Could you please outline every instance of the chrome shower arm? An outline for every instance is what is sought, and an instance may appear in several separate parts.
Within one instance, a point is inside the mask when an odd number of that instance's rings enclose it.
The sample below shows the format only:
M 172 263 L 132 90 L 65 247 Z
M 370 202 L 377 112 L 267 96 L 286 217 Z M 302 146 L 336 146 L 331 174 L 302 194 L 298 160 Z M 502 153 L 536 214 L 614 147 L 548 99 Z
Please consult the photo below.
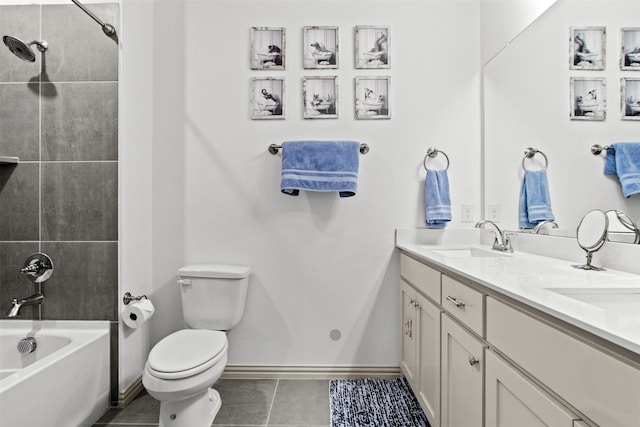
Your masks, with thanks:
M 109 37 L 114 36 L 116 32 L 115 28 L 111 25 L 102 21 L 82 4 L 77 0 L 70 0 L 79 7 L 88 15 L 102 27 L 104 33 Z

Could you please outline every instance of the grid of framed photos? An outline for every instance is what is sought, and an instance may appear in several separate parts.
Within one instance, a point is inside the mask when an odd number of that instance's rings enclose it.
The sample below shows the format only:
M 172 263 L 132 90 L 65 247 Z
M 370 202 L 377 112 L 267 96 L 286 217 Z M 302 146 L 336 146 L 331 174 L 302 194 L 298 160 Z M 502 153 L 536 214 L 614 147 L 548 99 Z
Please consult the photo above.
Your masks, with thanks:
M 320 70 L 317 75 L 304 75 L 302 81 L 302 118 L 307 119 L 339 119 L 339 104 L 338 77 L 334 75 L 325 75 L 326 71 L 336 70 L 340 68 L 340 59 L 339 28 L 335 26 L 305 26 L 302 30 L 302 43 L 301 62 L 303 70 Z M 282 27 L 251 27 L 250 48 L 250 69 L 280 73 L 292 65 L 286 50 L 286 29 Z M 286 118 L 285 76 L 255 76 L 250 79 L 250 119 L 255 120 L 282 120 Z M 390 28 L 386 26 L 355 26 L 354 37 L 354 69 L 390 69 Z M 390 76 L 356 76 L 354 80 L 355 99 L 354 110 L 355 119 L 390 119 Z
M 606 119 L 606 78 L 598 74 L 606 69 L 606 27 L 570 27 L 570 45 L 569 70 L 593 71 L 597 74 L 592 77 L 584 76 L 570 76 L 570 120 L 578 120 L 601 121 Z M 640 71 L 640 27 L 622 27 L 620 31 L 620 52 L 619 67 L 622 74 L 620 78 L 620 114 L 622 120 L 635 120 L 640 121 L 640 76 L 634 76 L 634 72 Z

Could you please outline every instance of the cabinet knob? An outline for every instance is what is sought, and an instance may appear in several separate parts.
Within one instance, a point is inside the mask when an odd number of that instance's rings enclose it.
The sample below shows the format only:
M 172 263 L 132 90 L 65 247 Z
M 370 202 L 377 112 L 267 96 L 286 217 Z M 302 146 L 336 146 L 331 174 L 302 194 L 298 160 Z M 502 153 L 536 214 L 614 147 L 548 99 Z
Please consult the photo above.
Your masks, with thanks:
M 480 360 L 474 356 L 469 356 L 469 364 L 472 366 L 479 364 Z
M 445 299 L 453 303 L 456 307 L 461 309 L 465 307 L 465 303 L 462 301 L 458 301 L 456 297 L 448 295 Z

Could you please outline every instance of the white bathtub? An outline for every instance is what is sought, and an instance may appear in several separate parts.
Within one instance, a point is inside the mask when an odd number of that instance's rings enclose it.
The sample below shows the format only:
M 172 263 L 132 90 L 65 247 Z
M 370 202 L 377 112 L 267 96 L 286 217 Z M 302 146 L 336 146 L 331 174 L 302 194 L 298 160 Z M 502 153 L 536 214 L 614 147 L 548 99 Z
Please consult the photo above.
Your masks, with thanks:
M 70 427 L 91 425 L 109 408 L 109 321 L 54 321 L 0 320 L 0 426 L 23 427 Z M 34 337 L 37 343 L 37 349 L 29 354 L 21 354 L 17 349 L 18 342 L 25 337 Z

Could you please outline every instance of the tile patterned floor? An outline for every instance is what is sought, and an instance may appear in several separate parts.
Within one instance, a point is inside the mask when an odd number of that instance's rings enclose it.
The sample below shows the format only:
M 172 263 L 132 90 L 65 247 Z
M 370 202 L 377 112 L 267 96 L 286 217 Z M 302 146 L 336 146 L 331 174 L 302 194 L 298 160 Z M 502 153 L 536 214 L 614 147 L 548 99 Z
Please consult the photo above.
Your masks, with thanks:
M 212 426 L 221 427 L 285 426 L 290 427 L 328 427 L 330 423 L 329 408 L 329 380 L 264 379 L 228 379 L 217 381 L 215 388 L 220 393 L 223 404 Z M 150 427 L 158 425 L 159 402 L 143 391 L 126 409 L 110 409 L 93 427 Z

